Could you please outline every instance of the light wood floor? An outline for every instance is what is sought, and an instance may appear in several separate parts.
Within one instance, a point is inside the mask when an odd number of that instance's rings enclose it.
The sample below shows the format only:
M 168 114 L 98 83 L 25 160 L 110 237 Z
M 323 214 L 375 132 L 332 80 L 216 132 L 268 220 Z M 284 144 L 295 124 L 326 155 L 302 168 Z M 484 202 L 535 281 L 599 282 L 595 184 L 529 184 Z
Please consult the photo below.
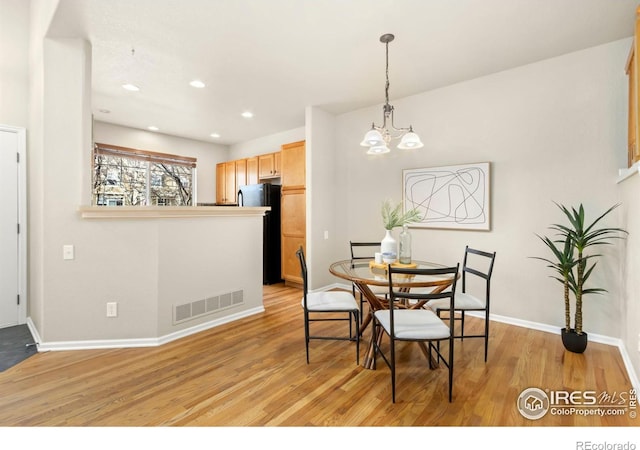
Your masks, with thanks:
M 265 313 L 153 348 L 47 352 L 38 354 L 0 374 L 0 426 L 378 426 L 487 425 L 510 426 L 639 426 L 640 422 L 628 413 L 622 416 L 547 415 L 536 421 L 525 419 L 516 408 L 517 397 L 525 388 L 534 387 L 551 390 L 628 392 L 631 386 L 617 348 L 590 342 L 586 353 L 579 355 L 563 351 L 560 336 L 492 322 L 488 363 L 483 362 L 481 339 L 473 339 L 455 343 L 454 402 L 447 402 L 447 373 L 444 366 L 430 371 L 423 355 L 415 344 L 402 345 L 399 350 L 397 404 L 391 404 L 390 372 L 381 359 L 375 371 L 355 365 L 355 343 L 343 341 L 312 341 L 311 346 L 311 364 L 306 364 L 299 290 L 281 285 L 264 287 Z M 467 325 L 479 327 L 482 321 L 472 318 Z M 325 326 L 332 328 L 341 324 L 333 323 Z

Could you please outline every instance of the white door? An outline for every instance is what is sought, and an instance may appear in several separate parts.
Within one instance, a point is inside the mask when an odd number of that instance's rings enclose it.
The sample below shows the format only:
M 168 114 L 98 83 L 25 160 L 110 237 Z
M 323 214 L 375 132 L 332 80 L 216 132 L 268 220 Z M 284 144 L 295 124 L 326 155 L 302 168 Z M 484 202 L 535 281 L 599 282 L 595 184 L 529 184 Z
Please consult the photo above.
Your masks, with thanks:
M 25 208 L 26 204 L 25 185 L 25 129 L 0 125 L 0 281 L 0 328 L 26 323 L 26 219 Z

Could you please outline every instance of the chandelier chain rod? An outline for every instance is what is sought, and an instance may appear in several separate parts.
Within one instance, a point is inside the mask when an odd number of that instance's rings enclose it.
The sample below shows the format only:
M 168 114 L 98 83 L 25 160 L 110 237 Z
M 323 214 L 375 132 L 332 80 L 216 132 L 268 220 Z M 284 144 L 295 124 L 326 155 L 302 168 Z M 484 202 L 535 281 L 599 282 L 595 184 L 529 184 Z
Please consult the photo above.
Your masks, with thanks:
M 388 57 L 389 53 L 388 47 L 389 49 L 389 44 L 387 41 L 385 45 L 386 47 L 386 74 L 385 95 L 386 103 L 388 106 L 389 102 L 389 85 L 390 87 L 389 78 L 389 62 L 388 64 L 389 56 Z
M 399 132 L 403 132 L 410 131 L 412 127 L 396 127 L 394 121 L 394 108 L 389 102 L 389 90 L 390 86 L 389 77 L 389 40 L 385 44 L 386 51 L 385 53 L 386 59 L 385 74 L 386 78 L 385 89 L 385 101 L 383 119 L 383 123 L 381 127 L 377 127 L 382 131 L 387 130 L 387 119 L 390 118 L 391 122 L 390 124 L 393 131 Z M 392 136 L 387 133 L 387 138 L 394 138 L 397 136 Z

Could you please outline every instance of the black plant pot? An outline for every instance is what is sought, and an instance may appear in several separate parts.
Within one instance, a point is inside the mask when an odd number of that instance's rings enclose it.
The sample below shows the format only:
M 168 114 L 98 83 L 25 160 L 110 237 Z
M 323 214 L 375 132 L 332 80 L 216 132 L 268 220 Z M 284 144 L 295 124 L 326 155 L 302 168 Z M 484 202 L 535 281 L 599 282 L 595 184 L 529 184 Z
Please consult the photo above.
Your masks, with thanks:
M 588 341 L 588 336 L 586 332 L 584 332 L 580 335 L 576 333 L 574 329 L 566 330 L 566 328 L 563 328 L 561 333 L 562 337 L 562 341 L 565 349 L 570 351 L 574 353 L 583 353 L 586 349 Z

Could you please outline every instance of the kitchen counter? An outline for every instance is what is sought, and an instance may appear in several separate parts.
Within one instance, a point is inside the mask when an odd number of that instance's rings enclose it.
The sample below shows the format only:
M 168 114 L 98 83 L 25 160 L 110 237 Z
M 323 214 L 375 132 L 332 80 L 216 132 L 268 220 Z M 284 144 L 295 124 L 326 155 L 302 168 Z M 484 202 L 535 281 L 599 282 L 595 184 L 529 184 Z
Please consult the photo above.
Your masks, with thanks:
M 152 206 L 84 206 L 79 208 L 79 212 L 82 218 L 87 219 L 113 219 L 166 218 L 183 218 L 225 216 L 253 216 L 257 215 L 262 216 L 272 208 L 268 207 L 249 207 L 227 206 L 206 206 L 184 207 Z

